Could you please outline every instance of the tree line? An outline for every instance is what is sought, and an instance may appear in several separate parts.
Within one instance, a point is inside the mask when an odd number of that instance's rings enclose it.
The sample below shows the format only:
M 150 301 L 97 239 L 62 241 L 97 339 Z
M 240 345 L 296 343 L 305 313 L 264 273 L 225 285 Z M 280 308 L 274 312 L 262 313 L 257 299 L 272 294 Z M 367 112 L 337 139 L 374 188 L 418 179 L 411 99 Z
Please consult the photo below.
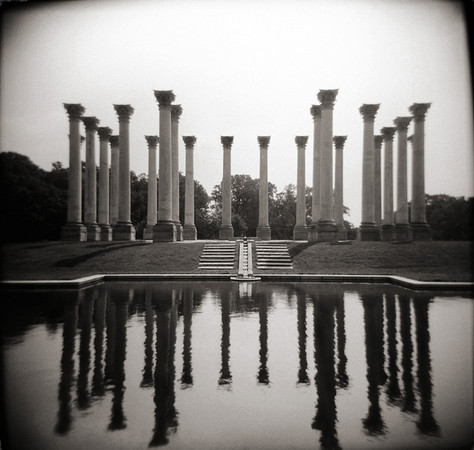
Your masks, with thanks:
M 52 240 L 59 240 L 61 227 L 66 223 L 67 210 L 68 169 L 63 167 L 60 162 L 54 162 L 50 171 L 42 170 L 26 156 L 12 152 L 0 153 L 1 192 L 3 233 L 1 242 Z M 473 222 L 472 213 L 474 205 L 474 198 L 454 197 L 442 194 L 426 196 L 426 206 L 427 218 L 432 230 L 433 239 L 442 240 L 473 240 Z M 232 221 L 235 236 L 255 236 L 258 224 L 259 180 L 246 175 L 232 175 Z M 269 220 L 273 239 L 292 239 L 296 210 L 296 187 L 291 183 L 279 192 L 274 184 L 269 183 Z M 218 239 L 222 206 L 220 185 L 216 185 L 209 195 L 199 181 L 195 180 L 195 223 L 197 230 L 198 239 Z M 147 218 L 147 200 L 148 178 L 145 174 L 137 174 L 131 170 L 131 219 L 136 229 L 137 238 L 142 238 Z M 184 223 L 184 187 L 185 177 L 180 173 L 179 181 L 180 185 L 179 207 L 181 223 Z M 311 189 L 306 186 L 306 223 L 311 224 Z M 356 239 L 356 230 L 351 222 L 345 221 L 350 239 Z M 349 215 L 350 211 L 345 206 L 345 214 Z

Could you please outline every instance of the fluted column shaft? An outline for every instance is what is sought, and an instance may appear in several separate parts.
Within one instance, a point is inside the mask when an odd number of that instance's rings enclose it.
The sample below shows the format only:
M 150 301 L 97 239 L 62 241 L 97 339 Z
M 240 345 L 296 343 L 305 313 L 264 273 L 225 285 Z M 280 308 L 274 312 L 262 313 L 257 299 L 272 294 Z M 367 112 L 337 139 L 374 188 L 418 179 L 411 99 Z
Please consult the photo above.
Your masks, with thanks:
M 270 139 L 270 136 L 259 136 L 258 139 L 260 151 L 259 184 L 259 220 L 256 232 L 258 237 L 263 240 L 267 240 L 271 239 L 271 231 L 269 226 L 268 207 L 268 147 Z
M 183 136 L 186 150 L 186 161 L 185 184 L 185 212 L 183 232 L 183 240 L 196 240 L 197 236 L 197 231 L 195 226 L 194 211 L 194 147 L 196 140 L 196 136 Z
M 384 185 L 383 194 L 384 198 L 383 205 L 383 222 L 381 234 L 381 240 L 388 241 L 394 240 L 395 236 L 394 231 L 393 202 L 393 140 L 396 129 L 393 127 L 384 127 L 381 131 L 384 141 Z
M 375 135 L 374 138 L 374 214 L 375 222 L 376 226 L 382 226 L 382 211 L 381 170 L 381 150 L 383 139 L 382 135 Z
M 98 217 L 99 225 L 101 229 L 101 240 L 108 241 L 112 239 L 112 230 L 109 223 L 109 158 L 108 154 L 109 150 L 109 140 L 112 130 L 107 127 L 99 127 L 98 129 L 100 148 L 99 179 Z
M 155 96 L 159 104 L 159 130 L 160 140 L 159 163 L 159 184 L 157 225 L 154 232 L 154 240 L 166 242 L 172 242 L 176 241 L 176 226 L 173 221 L 172 200 L 172 151 L 171 144 L 172 140 L 171 123 L 171 104 L 174 100 L 175 96 L 172 91 L 155 91 Z
M 111 149 L 111 159 L 110 182 L 110 224 L 115 226 L 118 220 L 119 186 L 119 135 L 114 135 L 109 138 Z
M 81 147 L 81 140 L 80 131 L 81 117 L 85 109 L 79 104 L 63 104 L 69 116 L 69 164 L 68 187 L 67 222 L 61 229 L 61 239 L 69 241 L 85 241 L 87 238 L 87 233 L 82 221 L 82 173 L 80 147 Z
M 408 199 L 407 170 L 407 132 L 411 117 L 398 117 L 394 120 L 397 130 L 398 169 L 397 186 L 397 197 L 396 228 L 397 240 L 404 241 L 411 240 L 412 237 L 408 222 Z
M 333 109 L 338 90 L 320 90 L 318 94 L 318 99 L 321 103 L 321 137 L 320 152 L 321 152 L 319 173 L 320 179 L 320 207 L 319 211 L 320 215 L 318 225 L 318 239 L 325 241 L 332 241 L 337 239 L 337 231 L 334 219 L 333 198 L 333 156 L 332 152 L 333 146 Z
M 171 105 L 171 149 L 172 157 L 171 155 L 172 187 L 172 220 L 176 223 L 177 239 L 179 241 L 183 240 L 182 229 L 179 216 L 179 122 L 182 111 L 182 107 L 179 105 Z
M 130 158 L 130 145 L 129 126 L 131 116 L 135 110 L 129 105 L 113 105 L 119 118 L 119 190 L 118 219 L 117 224 L 114 229 L 113 236 L 114 240 L 135 240 L 135 229 L 131 222 L 131 203 Z
M 305 150 L 308 137 L 306 136 L 298 136 L 294 139 L 297 145 L 297 185 L 296 208 L 296 222 L 294 230 L 293 237 L 296 240 L 307 240 L 308 236 L 308 233 L 306 225 L 306 212 L 305 189 Z
M 347 136 L 334 136 L 335 152 L 335 185 L 334 198 L 334 216 L 338 232 L 338 240 L 347 240 L 347 231 L 345 227 L 343 215 L 344 215 L 343 195 L 343 152 L 344 146 Z
M 219 234 L 219 239 L 229 239 L 233 238 L 233 229 L 231 221 L 232 206 L 231 203 L 231 148 L 233 141 L 233 137 L 229 136 L 221 136 L 221 142 L 223 146 L 223 176 L 221 188 L 222 200 L 222 213 L 221 226 Z
M 144 239 L 153 239 L 153 229 L 157 222 L 157 164 L 156 151 L 159 140 L 158 136 L 145 136 L 148 148 L 148 181 L 147 204 L 147 224 L 144 233 Z
M 321 150 L 321 105 L 312 105 L 310 111 L 313 117 L 313 167 L 312 190 L 312 221 L 308 236 L 310 241 L 314 241 L 318 240 L 317 229 L 317 225 L 320 218 L 320 172 Z
M 411 223 L 414 240 L 431 240 L 431 233 L 426 220 L 425 193 L 425 175 L 424 138 L 425 134 L 424 129 L 425 117 L 426 113 L 430 106 L 430 103 L 420 104 L 415 103 L 409 108 L 414 117 L 414 132 L 412 145 L 413 149 L 412 158 L 412 191 L 411 214 Z
M 374 183 L 374 122 L 379 106 L 378 104 L 363 104 L 359 110 L 364 120 L 363 145 L 362 189 L 362 220 L 360 228 L 360 239 L 371 241 L 380 239 L 380 233 L 375 224 L 375 206 Z

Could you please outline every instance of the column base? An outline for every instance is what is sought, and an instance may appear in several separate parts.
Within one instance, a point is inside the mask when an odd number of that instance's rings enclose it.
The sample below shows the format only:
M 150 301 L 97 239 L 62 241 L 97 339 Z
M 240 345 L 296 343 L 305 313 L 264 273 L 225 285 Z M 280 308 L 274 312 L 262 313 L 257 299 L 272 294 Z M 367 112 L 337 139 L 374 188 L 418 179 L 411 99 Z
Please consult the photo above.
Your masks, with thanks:
M 338 229 L 334 221 L 319 221 L 317 229 L 318 229 L 317 233 L 319 241 L 330 242 L 338 240 Z
M 61 229 L 61 240 L 64 241 L 83 242 L 87 241 L 87 229 L 82 223 L 78 222 L 71 222 L 65 224 Z
M 407 224 L 395 224 L 395 228 L 396 240 L 400 242 L 411 242 L 413 239 L 412 231 L 409 225 Z
M 183 230 L 183 240 L 197 240 L 197 230 L 195 226 L 193 225 L 184 225 Z
M 431 231 L 429 225 L 425 222 L 416 222 L 410 224 L 412 231 L 412 237 L 414 241 L 428 241 L 432 240 Z
M 362 222 L 360 226 L 359 232 L 359 236 L 358 237 L 360 241 L 380 241 L 380 238 L 381 232 L 380 228 L 376 226 L 374 222 Z
M 317 223 L 311 223 L 309 227 L 308 228 L 308 241 L 311 242 L 315 242 L 319 240 L 318 235 L 318 230 Z
M 219 231 L 219 239 L 222 240 L 232 240 L 234 237 L 234 230 L 232 226 L 221 226 L 220 230 Z
M 100 241 L 101 239 L 101 230 L 97 223 L 87 223 L 85 224 L 87 231 L 87 241 Z
M 176 226 L 175 222 L 171 221 L 158 221 L 153 230 L 153 240 L 159 242 L 176 242 L 177 238 Z
M 183 227 L 179 221 L 175 221 L 176 231 L 176 240 L 179 241 L 183 241 Z
M 395 228 L 394 225 L 388 224 L 383 224 L 381 230 L 381 240 L 384 241 L 394 241 L 396 238 Z
M 118 222 L 113 228 L 113 241 L 135 241 L 135 236 L 136 232 L 134 227 L 131 222 Z
M 337 240 L 347 240 L 347 236 L 348 234 L 345 225 L 337 225 Z
M 256 233 L 256 237 L 262 240 L 271 240 L 271 229 L 268 225 L 266 226 L 257 226 Z
M 154 228 L 155 225 L 151 225 L 147 224 L 144 230 L 143 234 L 143 238 L 146 240 L 153 240 L 153 236 Z
M 293 240 L 303 240 L 307 241 L 308 239 L 308 229 L 306 226 L 302 225 L 296 225 L 293 231 Z
M 108 224 L 99 224 L 100 230 L 100 235 L 101 241 L 112 241 L 112 227 Z

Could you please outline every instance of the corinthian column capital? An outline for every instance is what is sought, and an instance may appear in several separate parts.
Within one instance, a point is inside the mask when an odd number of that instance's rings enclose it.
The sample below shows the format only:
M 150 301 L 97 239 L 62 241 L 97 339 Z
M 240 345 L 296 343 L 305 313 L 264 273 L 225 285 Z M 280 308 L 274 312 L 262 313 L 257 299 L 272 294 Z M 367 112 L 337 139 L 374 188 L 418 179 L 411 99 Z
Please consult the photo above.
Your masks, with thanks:
M 310 112 L 313 118 L 313 120 L 317 120 L 316 119 L 321 117 L 321 109 L 322 109 L 321 105 L 312 105 L 310 109 Z
M 185 148 L 188 149 L 192 149 L 194 146 L 197 140 L 195 136 L 184 136 L 182 137 L 185 144 Z
M 372 121 L 374 120 L 380 106 L 380 104 L 363 104 L 359 109 L 360 114 L 363 116 L 364 121 L 368 120 Z
M 156 99 L 158 103 L 160 108 L 169 108 L 171 107 L 171 103 L 175 100 L 175 95 L 172 90 L 164 91 L 155 90 L 154 93 Z
M 320 101 L 322 109 L 333 109 L 334 107 L 335 100 L 338 93 L 338 89 L 333 89 L 335 90 L 320 90 L 317 96 L 319 101 Z
M 409 111 L 413 114 L 415 121 L 424 121 L 427 112 L 430 107 L 431 103 L 415 103 L 409 107 Z
M 384 139 L 382 135 L 374 135 L 374 147 L 376 150 L 380 150 L 382 146 L 383 141 Z
M 412 117 L 396 117 L 398 118 L 394 119 L 394 123 L 396 126 L 397 131 L 407 131 L 409 125 L 412 119 Z
M 333 139 L 334 144 L 336 149 L 343 149 L 347 138 L 347 136 L 334 136 Z
M 101 140 L 106 140 L 108 141 L 112 133 L 112 129 L 108 127 L 98 127 L 97 129 L 100 141 Z
M 63 103 L 64 106 L 70 119 L 74 119 L 81 118 L 81 117 L 85 111 L 85 108 L 80 104 L 69 104 Z
M 258 139 L 259 147 L 262 148 L 268 148 L 270 140 L 270 136 L 258 136 L 257 139 Z
M 181 105 L 171 105 L 171 119 L 177 121 L 179 121 L 181 115 L 183 111 Z
M 118 116 L 119 120 L 125 121 L 129 121 L 131 116 L 134 112 L 134 108 L 130 105 L 114 105 L 114 108 Z
M 396 130 L 396 128 L 394 127 L 384 127 L 380 130 L 384 140 L 387 141 L 393 141 Z
M 295 139 L 295 143 L 296 143 L 298 148 L 305 148 L 308 140 L 308 136 L 296 136 Z
M 232 136 L 221 136 L 221 142 L 224 148 L 231 148 L 232 146 L 234 137 Z
M 93 116 L 90 116 L 86 117 L 82 117 L 82 120 L 84 124 L 87 131 L 92 130 L 97 130 L 97 125 L 99 124 L 100 120 L 97 118 Z
M 109 138 L 109 142 L 111 146 L 116 147 L 120 146 L 119 145 L 119 135 L 111 135 Z
M 145 138 L 147 142 L 148 148 L 156 148 L 156 147 L 159 142 L 159 137 L 155 135 L 146 135 Z

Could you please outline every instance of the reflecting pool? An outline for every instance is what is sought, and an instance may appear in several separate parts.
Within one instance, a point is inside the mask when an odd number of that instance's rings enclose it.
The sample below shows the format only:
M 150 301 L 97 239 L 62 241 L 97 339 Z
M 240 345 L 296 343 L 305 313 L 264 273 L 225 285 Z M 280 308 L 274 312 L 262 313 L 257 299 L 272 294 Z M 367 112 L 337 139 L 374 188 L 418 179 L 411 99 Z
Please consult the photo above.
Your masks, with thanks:
M 3 382 L 8 441 L 3 441 L 3 449 L 137 449 L 160 446 L 172 449 L 366 449 L 471 448 L 473 417 L 473 299 L 460 293 L 412 291 L 388 285 L 300 283 L 205 282 L 110 282 L 80 290 L 10 290 L 3 293 L 2 334 Z

